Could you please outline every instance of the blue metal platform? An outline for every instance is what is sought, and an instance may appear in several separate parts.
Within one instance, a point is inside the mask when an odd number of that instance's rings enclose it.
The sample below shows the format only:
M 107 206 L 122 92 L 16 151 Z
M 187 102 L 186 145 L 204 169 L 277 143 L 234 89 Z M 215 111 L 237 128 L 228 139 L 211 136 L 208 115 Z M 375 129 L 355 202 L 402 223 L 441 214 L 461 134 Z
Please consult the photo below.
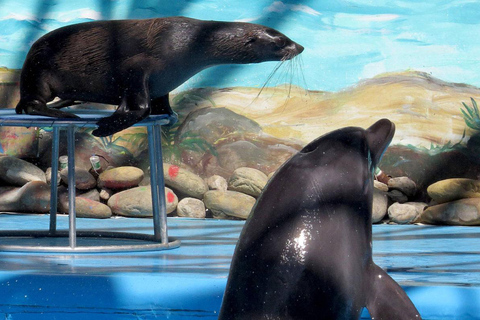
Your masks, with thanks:
M 70 254 L 0 252 L 0 318 L 9 320 L 84 319 L 120 319 L 216 319 L 225 286 L 231 259 L 243 222 L 237 221 L 168 218 L 169 231 L 172 237 L 181 240 L 182 245 L 176 249 L 162 251 L 114 253 Z M 374 260 L 402 285 L 417 307 L 424 319 L 480 319 L 480 227 L 374 225 L 373 231 Z M 116 218 L 106 220 L 78 219 L 78 229 L 98 229 L 123 232 L 151 232 L 151 219 Z M 0 214 L 0 230 L 24 228 L 28 229 L 49 228 L 49 215 L 18 215 Z M 68 216 L 58 216 L 58 229 L 68 229 Z M 95 245 L 95 239 L 77 239 L 84 245 Z M 68 241 L 68 239 L 52 238 L 44 241 Z M 366 310 L 361 319 L 370 319 Z M 9 240 L 1 238 L 0 245 Z M 121 241 L 116 239 L 107 240 L 112 242 Z

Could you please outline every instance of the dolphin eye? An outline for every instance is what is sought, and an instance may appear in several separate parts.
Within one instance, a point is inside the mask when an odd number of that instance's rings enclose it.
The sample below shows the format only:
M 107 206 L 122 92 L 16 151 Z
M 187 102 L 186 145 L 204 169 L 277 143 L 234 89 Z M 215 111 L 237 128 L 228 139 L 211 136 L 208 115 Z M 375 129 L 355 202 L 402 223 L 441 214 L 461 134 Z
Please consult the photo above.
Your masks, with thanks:
M 286 39 L 282 37 L 275 37 L 274 40 L 275 45 L 279 48 L 281 48 L 285 47 L 286 43 Z

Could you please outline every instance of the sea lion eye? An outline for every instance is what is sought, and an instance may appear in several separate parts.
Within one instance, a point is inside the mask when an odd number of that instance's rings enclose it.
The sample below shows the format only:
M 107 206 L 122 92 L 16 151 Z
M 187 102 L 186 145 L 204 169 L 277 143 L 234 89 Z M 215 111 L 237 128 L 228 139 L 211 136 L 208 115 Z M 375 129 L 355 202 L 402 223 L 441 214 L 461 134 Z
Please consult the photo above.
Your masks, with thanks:
M 286 44 L 286 39 L 282 37 L 275 37 L 274 40 L 275 45 L 280 48 L 283 48 Z

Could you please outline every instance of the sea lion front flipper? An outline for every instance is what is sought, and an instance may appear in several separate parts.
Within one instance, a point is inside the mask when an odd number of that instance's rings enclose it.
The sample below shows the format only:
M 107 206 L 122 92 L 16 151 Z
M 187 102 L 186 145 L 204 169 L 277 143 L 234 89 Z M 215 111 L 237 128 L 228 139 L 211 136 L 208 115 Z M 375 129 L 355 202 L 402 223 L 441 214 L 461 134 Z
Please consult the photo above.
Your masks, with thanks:
M 367 290 L 367 297 L 366 306 L 372 318 L 376 320 L 413 320 L 422 319 L 418 311 L 404 291 L 386 272 L 373 263 L 371 281 Z
M 171 107 L 169 101 L 169 94 L 156 98 L 152 99 L 151 104 L 151 114 L 154 115 L 168 114 L 170 115 L 174 113 L 174 112 Z
M 146 83 L 146 77 L 144 76 L 143 81 L 139 81 L 138 85 L 131 84 L 125 91 L 120 104 L 116 111 L 111 116 L 101 119 L 97 122 L 98 128 L 93 131 L 92 134 L 98 137 L 102 137 L 111 135 L 127 128 L 144 119 L 150 115 L 150 99 L 148 89 Z
M 169 126 L 175 124 L 178 120 L 178 116 L 176 112 L 174 112 L 170 105 L 169 100 L 169 95 L 168 94 L 151 100 L 151 114 L 154 115 L 159 115 L 166 114 L 170 116 L 170 121 Z
M 27 114 L 34 115 L 38 115 L 51 117 L 58 118 L 79 118 L 77 115 L 55 109 L 50 108 L 44 103 L 38 100 L 20 100 L 15 109 L 17 114 L 21 114 L 23 111 Z
M 116 112 L 110 116 L 105 118 L 100 119 L 97 123 L 98 126 L 99 127 L 92 132 L 93 136 L 102 137 L 108 136 L 123 130 L 148 117 L 149 113 L 149 109 L 141 109 L 127 112 Z

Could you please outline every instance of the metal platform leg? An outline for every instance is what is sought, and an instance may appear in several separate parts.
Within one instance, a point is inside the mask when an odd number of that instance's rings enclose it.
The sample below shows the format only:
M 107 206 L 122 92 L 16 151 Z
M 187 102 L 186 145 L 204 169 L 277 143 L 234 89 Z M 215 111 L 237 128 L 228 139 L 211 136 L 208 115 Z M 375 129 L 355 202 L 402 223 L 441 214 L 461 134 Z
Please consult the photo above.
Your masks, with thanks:
M 154 230 L 154 238 L 164 244 L 168 243 L 168 236 L 166 224 L 166 205 L 164 193 L 164 188 L 163 165 L 161 146 L 161 140 L 160 125 L 154 125 L 147 128 L 149 147 L 150 169 L 151 188 Z
M 75 185 L 76 187 L 75 178 L 75 126 L 72 125 L 67 127 L 67 144 L 68 166 L 68 183 L 69 205 L 69 242 L 70 248 L 74 249 L 76 246 L 76 221 L 75 200 L 76 194 Z
M 155 124 L 153 128 L 154 128 L 155 143 L 155 155 L 158 162 L 156 167 L 157 167 L 156 174 L 157 172 L 157 186 L 159 194 L 160 206 L 160 211 L 159 220 L 161 235 L 161 240 L 164 244 L 168 243 L 167 218 L 166 206 L 165 187 L 163 164 L 162 148 L 161 143 L 161 127 L 159 124 Z
M 53 127 L 52 149 L 51 170 L 51 188 L 50 211 L 50 222 L 49 233 L 53 236 L 56 232 L 56 216 L 57 212 L 58 190 L 57 186 L 58 180 L 58 174 L 57 176 L 58 169 L 59 147 L 59 127 Z
M 149 156 L 151 164 L 151 183 L 153 214 L 153 234 L 99 230 L 77 230 L 76 217 L 75 148 L 75 134 L 76 128 L 85 127 L 96 127 L 99 119 L 112 113 L 84 113 L 79 112 L 80 118 L 70 121 L 39 116 L 38 118 L 27 115 L 17 115 L 14 110 L 0 110 L 0 126 L 43 127 L 53 127 L 51 168 L 52 167 L 50 208 L 49 223 L 49 230 L 0 230 L 0 238 L 11 238 L 10 244 L 0 243 L 0 251 L 24 252 L 87 253 L 141 251 L 153 251 L 177 248 L 181 245 L 178 239 L 168 238 L 166 205 L 161 143 L 161 126 L 171 123 L 173 118 L 163 115 L 152 116 L 137 125 L 148 127 Z M 62 223 L 61 230 L 57 230 L 59 226 L 59 218 L 57 214 L 58 192 L 57 182 L 60 133 L 65 128 L 67 135 L 68 177 L 68 228 Z M 107 239 L 115 239 L 112 241 L 104 241 Z M 65 240 L 68 236 L 68 246 Z M 62 217 L 61 222 L 65 222 Z M 97 245 L 98 240 L 101 244 Z

